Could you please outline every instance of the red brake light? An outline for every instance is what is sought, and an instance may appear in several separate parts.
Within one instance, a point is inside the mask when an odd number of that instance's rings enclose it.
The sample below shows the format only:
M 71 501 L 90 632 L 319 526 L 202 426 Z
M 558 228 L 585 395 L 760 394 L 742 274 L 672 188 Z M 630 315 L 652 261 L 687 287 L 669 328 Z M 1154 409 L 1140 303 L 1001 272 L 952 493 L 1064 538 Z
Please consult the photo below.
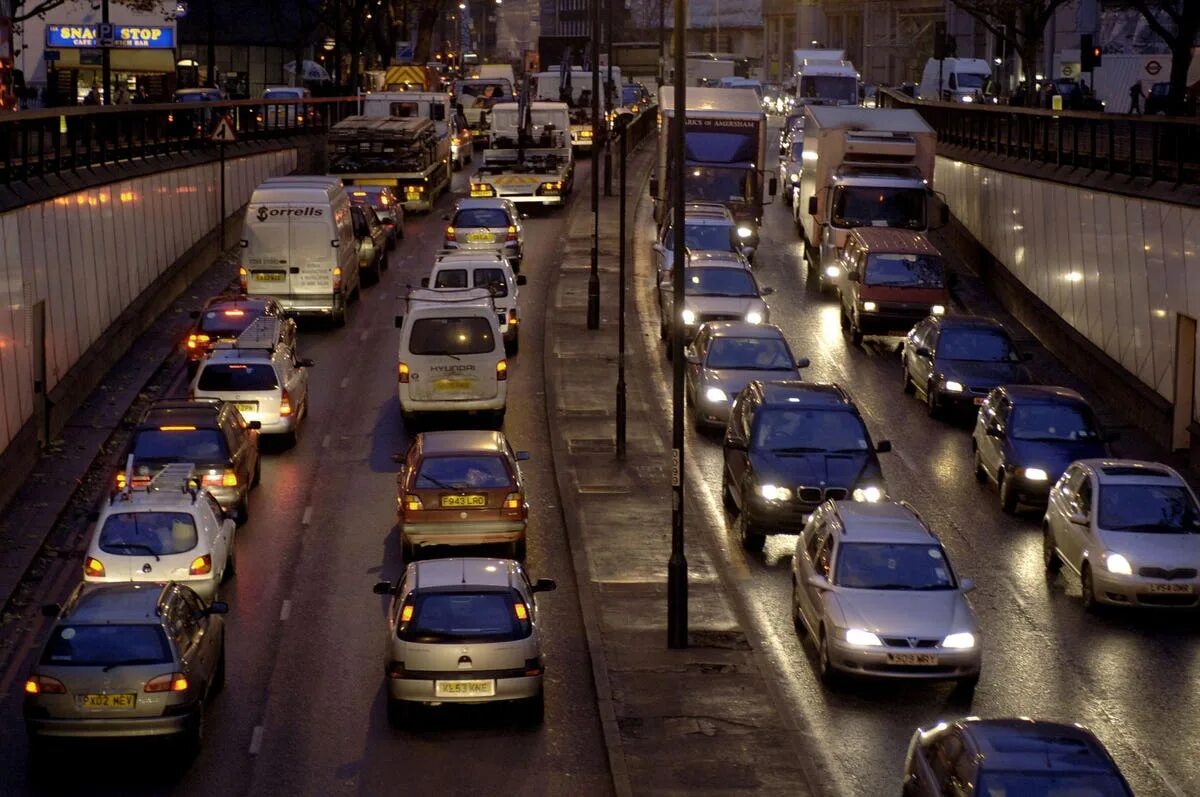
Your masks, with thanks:
M 189 335 L 187 342 L 187 347 L 190 349 L 194 349 L 203 344 L 207 344 L 210 340 L 210 336 L 202 333 L 194 333 Z
M 517 229 L 514 225 L 510 225 L 507 229 L 506 241 L 517 241 Z
M 175 672 L 157 676 L 149 680 L 144 687 L 144 691 L 148 693 L 167 692 L 180 692 L 187 691 L 189 684 L 187 677 L 183 673 Z
M 219 486 L 234 487 L 238 486 L 237 472 L 231 469 L 223 472 L 210 472 L 203 475 L 201 480 L 201 484 L 206 487 L 215 487 Z
M 405 384 L 409 383 L 410 373 L 409 366 L 403 362 L 398 362 L 398 379 L 399 383 Z
M 290 402 L 290 397 L 287 390 L 283 389 L 282 391 L 279 414 L 284 417 L 292 415 L 292 408 Z
M 106 570 L 102 562 L 93 557 L 88 557 L 85 561 L 84 571 L 85 577 L 104 577 L 106 574 Z
M 504 501 L 503 508 L 506 509 L 520 509 L 523 505 L 523 495 L 519 492 L 514 492 L 507 495 Z
M 66 694 L 66 689 L 62 682 L 54 678 L 43 675 L 35 675 L 29 677 L 25 683 L 24 689 L 25 693 L 30 695 L 45 694 Z
M 445 233 L 445 240 L 452 242 L 456 241 L 456 229 L 452 226 L 447 226 Z
M 210 553 L 197 557 L 190 563 L 189 572 L 190 575 L 206 575 L 212 572 L 212 558 Z

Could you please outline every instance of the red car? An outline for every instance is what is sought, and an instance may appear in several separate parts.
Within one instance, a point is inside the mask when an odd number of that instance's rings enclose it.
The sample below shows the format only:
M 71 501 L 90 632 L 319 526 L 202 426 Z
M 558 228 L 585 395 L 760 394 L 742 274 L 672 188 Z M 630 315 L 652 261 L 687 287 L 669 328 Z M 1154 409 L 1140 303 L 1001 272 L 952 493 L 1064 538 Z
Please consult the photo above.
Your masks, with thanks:
M 235 340 L 254 319 L 265 316 L 284 318 L 283 310 L 276 300 L 269 298 L 250 298 L 238 295 L 222 295 L 209 299 L 201 310 L 192 312 L 191 317 L 198 320 L 185 337 L 183 347 L 188 359 L 189 366 L 193 366 L 206 356 L 217 342 Z M 294 320 L 288 319 L 282 324 L 280 341 L 295 349 L 296 325 Z

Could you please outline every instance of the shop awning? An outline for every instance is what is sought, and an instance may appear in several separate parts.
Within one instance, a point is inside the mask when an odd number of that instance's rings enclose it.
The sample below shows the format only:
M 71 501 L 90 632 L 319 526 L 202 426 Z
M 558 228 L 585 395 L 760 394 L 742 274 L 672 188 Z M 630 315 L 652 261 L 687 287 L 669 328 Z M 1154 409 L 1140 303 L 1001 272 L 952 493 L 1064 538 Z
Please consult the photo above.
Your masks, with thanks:
M 173 49 L 114 49 L 110 53 L 110 66 L 113 72 L 128 73 L 173 73 L 175 69 L 175 53 Z M 59 58 L 52 64 L 58 68 L 90 68 L 99 70 L 99 61 L 89 54 L 87 63 L 81 63 L 81 53 L 91 53 L 82 49 L 63 48 L 58 50 Z

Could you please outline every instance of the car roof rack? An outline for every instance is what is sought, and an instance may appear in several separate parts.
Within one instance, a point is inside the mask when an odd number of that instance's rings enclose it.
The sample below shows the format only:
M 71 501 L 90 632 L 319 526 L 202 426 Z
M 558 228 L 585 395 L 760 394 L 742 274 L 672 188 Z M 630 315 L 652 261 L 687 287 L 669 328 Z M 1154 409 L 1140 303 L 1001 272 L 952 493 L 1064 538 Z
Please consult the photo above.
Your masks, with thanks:
M 201 485 L 196 474 L 196 466 L 192 463 L 169 463 L 143 486 L 135 489 L 132 483 L 132 474 L 133 454 L 127 458 L 125 486 L 110 497 L 110 505 L 118 501 L 130 501 L 135 492 L 145 494 L 174 491 L 190 495 L 194 504 L 198 496 Z

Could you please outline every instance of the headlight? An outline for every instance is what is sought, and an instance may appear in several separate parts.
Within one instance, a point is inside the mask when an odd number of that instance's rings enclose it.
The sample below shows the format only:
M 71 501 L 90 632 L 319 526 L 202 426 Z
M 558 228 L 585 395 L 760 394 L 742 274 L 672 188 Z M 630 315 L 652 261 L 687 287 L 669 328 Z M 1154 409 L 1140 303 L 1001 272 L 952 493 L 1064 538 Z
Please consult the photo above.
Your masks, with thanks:
M 760 311 L 752 310 L 745 315 L 745 321 L 751 324 L 761 324 L 763 321 L 763 315 Z
M 1125 575 L 1132 575 L 1132 570 L 1130 563 L 1127 558 L 1120 554 L 1108 554 L 1105 559 L 1106 566 L 1109 572 Z
M 798 183 L 800 180 L 800 175 L 795 173 L 790 175 L 790 181 L 793 183 Z
M 944 639 L 941 647 L 955 649 L 969 649 L 974 647 L 976 643 L 974 635 L 968 632 L 961 632 L 951 634 Z
M 690 309 L 684 309 L 681 313 L 681 318 L 685 325 L 691 325 L 695 323 L 696 319 L 695 312 Z
M 974 98 L 972 96 L 968 95 L 963 97 L 962 98 L 962 102 L 966 103 L 970 103 L 974 102 Z
M 852 493 L 853 500 L 859 502 L 878 502 L 884 498 L 884 492 L 880 487 L 873 485 L 869 485 L 863 487 L 855 488 Z
M 786 501 L 791 499 L 792 495 L 791 491 L 787 488 L 779 487 L 769 484 L 765 484 L 758 487 L 759 494 L 764 498 L 770 501 Z
M 1023 474 L 1026 479 L 1032 481 L 1048 481 L 1048 474 L 1044 469 L 1038 468 L 1023 468 Z
M 946 380 L 943 384 L 943 388 L 948 392 L 953 392 L 960 393 L 964 391 L 964 387 L 960 382 L 952 380 Z
M 931 313 L 934 315 L 945 315 L 945 306 L 938 304 L 936 304 L 931 307 Z
M 750 227 L 742 225 L 737 228 L 737 234 L 739 238 L 745 239 L 749 238 L 753 235 L 753 231 Z
M 877 309 L 877 303 L 873 301 L 864 301 L 862 306 L 863 312 L 875 312 Z
M 831 266 L 826 267 L 825 271 L 825 275 L 829 278 L 834 278 L 838 276 L 839 270 L 837 266 Z
M 846 632 L 846 640 L 849 644 L 857 646 L 880 646 L 883 644 L 876 634 L 859 629 L 850 628 Z
M 728 399 L 726 393 L 721 389 L 714 387 L 709 387 L 704 394 L 707 401 L 715 403 L 725 403 Z

